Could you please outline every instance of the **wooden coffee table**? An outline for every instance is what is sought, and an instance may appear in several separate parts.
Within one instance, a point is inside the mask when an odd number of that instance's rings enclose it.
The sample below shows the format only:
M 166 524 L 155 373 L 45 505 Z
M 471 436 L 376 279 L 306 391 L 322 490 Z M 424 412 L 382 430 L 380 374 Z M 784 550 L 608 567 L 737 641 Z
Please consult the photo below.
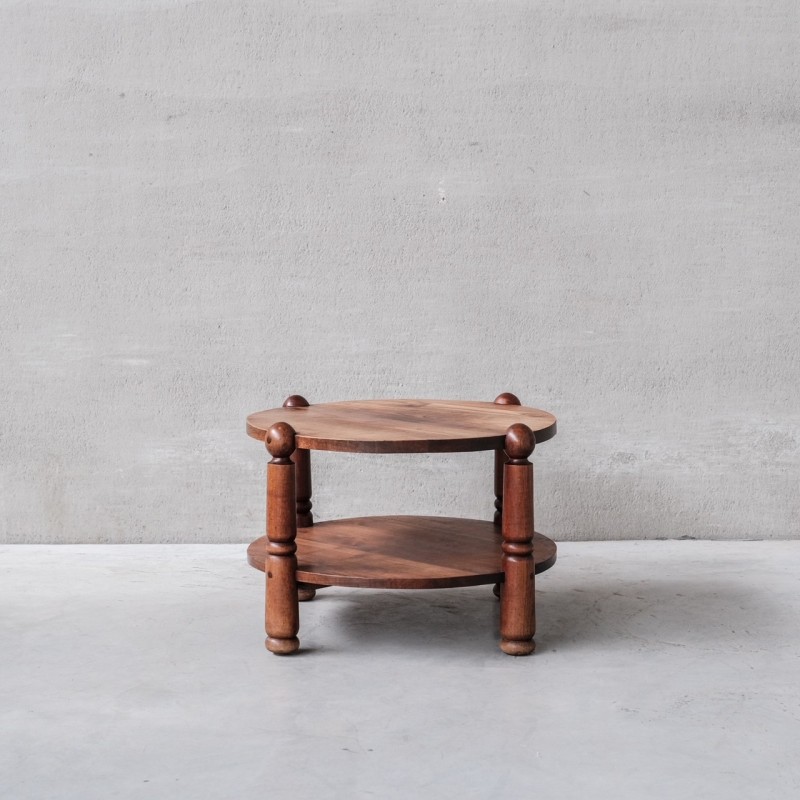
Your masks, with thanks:
M 509 655 L 526 655 L 534 651 L 534 574 L 548 569 L 556 561 L 556 544 L 533 529 L 533 467 L 528 459 L 536 445 L 555 436 L 557 420 L 547 412 L 522 406 L 514 395 L 504 392 L 493 403 L 428 400 L 386 400 L 352 401 L 312 405 L 296 394 L 287 399 L 283 407 L 251 414 L 247 420 L 247 434 L 264 441 L 272 458 L 267 467 L 267 534 L 248 546 L 248 563 L 266 572 L 266 647 L 275 654 L 291 654 L 299 648 L 299 600 L 312 600 L 318 588 L 332 586 L 399 589 L 424 589 L 493 584 L 501 603 L 500 648 Z M 493 521 L 427 516 L 381 516 L 314 522 L 312 513 L 310 450 L 367 453 L 435 453 L 489 450 L 495 451 L 495 513 Z

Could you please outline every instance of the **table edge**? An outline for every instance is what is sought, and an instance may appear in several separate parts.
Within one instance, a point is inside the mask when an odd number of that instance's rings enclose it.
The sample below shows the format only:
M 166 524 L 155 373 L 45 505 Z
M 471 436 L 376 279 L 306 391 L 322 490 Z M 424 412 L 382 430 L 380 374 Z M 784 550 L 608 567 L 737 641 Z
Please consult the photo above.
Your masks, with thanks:
M 319 451 L 384 454 L 423 453 L 472 452 L 501 449 L 505 441 L 505 433 L 500 435 L 450 439 L 427 439 L 394 441 L 375 441 L 336 439 L 327 439 L 297 433 L 296 438 L 296 448 Z M 536 444 L 540 444 L 553 438 L 557 431 L 557 419 L 550 425 L 534 432 Z M 264 441 L 268 431 L 252 426 L 248 420 L 246 424 L 247 434 L 256 440 Z

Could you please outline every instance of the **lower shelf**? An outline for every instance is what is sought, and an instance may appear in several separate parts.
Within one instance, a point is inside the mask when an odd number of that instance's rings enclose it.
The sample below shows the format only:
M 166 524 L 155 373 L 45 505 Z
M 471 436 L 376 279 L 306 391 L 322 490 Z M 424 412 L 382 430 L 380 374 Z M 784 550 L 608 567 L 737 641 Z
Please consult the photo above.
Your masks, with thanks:
M 489 521 L 428 516 L 385 516 L 335 520 L 316 523 L 312 527 L 297 529 L 298 581 L 307 584 L 370 588 L 416 589 L 457 587 L 501 582 L 504 578 L 501 566 L 501 537 L 499 528 Z M 551 540 L 535 532 L 533 541 L 535 570 L 539 574 L 556 562 L 556 544 Z M 265 570 L 267 537 L 261 537 L 248 546 L 248 562 L 255 568 Z

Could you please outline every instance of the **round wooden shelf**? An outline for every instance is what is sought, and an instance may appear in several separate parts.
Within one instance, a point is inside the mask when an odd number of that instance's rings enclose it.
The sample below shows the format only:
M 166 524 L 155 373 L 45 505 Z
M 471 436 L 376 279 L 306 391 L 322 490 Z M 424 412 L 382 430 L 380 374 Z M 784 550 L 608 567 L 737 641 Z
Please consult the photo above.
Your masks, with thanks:
M 296 446 L 300 449 L 376 453 L 453 452 L 502 449 L 508 427 L 515 423 L 523 423 L 534 431 L 537 443 L 550 439 L 556 434 L 556 418 L 547 412 L 525 406 L 473 401 L 405 400 L 355 401 L 315 404 L 305 407 L 281 407 L 251 414 L 247 419 L 247 433 L 257 439 L 264 440 L 271 426 L 279 422 L 289 423 L 296 432 Z
M 408 589 L 448 588 L 501 582 L 505 579 L 501 566 L 501 537 L 499 528 L 489 521 L 429 516 L 379 516 L 326 521 L 297 531 L 297 581 L 305 584 L 371 588 Z M 535 570 L 539 574 L 556 562 L 556 543 L 536 532 L 533 539 Z M 264 571 L 267 539 L 262 536 L 248 546 L 248 563 Z

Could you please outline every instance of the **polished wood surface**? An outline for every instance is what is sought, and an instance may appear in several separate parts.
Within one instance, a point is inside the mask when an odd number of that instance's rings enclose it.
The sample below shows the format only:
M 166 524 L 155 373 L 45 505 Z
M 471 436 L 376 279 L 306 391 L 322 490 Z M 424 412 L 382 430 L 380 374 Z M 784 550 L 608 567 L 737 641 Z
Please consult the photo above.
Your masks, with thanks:
M 297 580 L 304 585 L 328 585 L 371 588 L 408 589 L 431 589 L 495 583 L 504 580 L 502 539 L 492 521 L 422 516 L 384 516 L 325 521 L 297 531 Z M 537 532 L 533 539 L 533 558 L 536 572 L 541 572 L 552 566 L 556 559 L 556 544 Z M 248 547 L 248 561 L 254 567 L 264 570 L 267 540 L 263 536 Z
M 514 423 L 526 424 L 536 435 L 536 441 L 540 443 L 554 437 L 556 430 L 556 418 L 547 412 L 519 405 L 496 402 L 425 400 L 370 400 L 291 406 L 258 412 L 247 417 L 247 433 L 255 438 L 263 440 L 272 426 L 279 422 L 288 423 L 296 432 L 296 446 L 300 449 L 377 453 L 448 452 L 503 449 L 507 428 Z

